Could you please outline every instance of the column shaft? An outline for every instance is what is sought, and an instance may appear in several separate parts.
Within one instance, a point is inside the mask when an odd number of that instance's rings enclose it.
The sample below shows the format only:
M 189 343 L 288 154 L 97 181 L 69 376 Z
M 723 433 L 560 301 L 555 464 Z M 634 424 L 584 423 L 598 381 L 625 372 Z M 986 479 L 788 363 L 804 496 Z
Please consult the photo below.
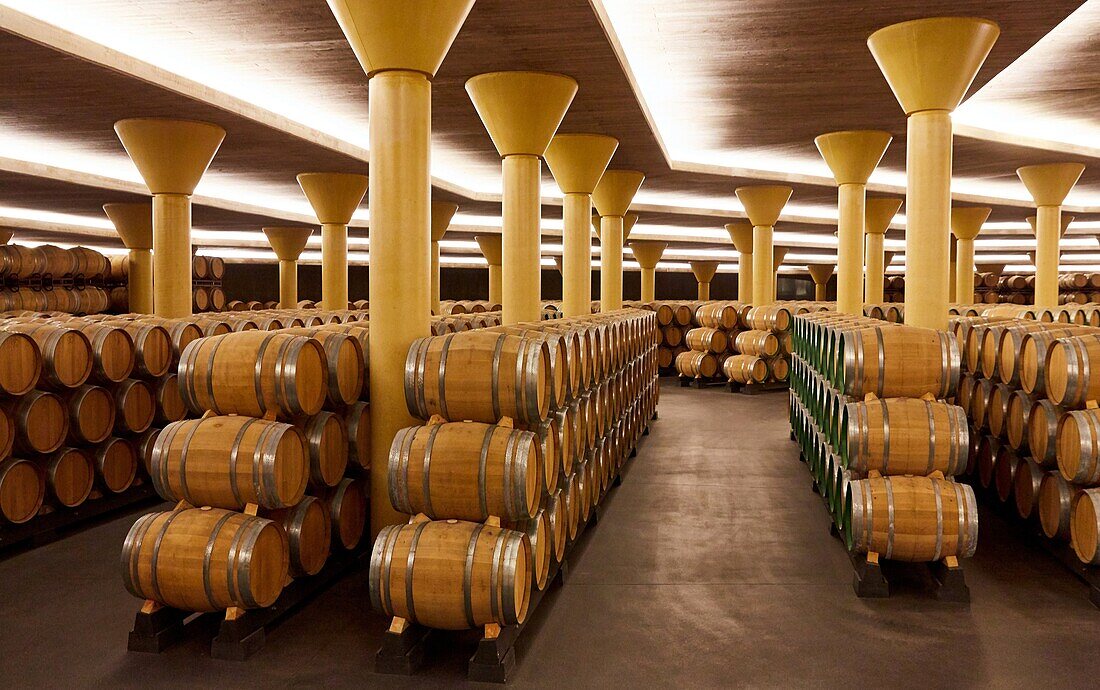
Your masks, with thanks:
M 563 308 L 565 316 L 570 317 L 590 314 L 591 308 L 591 233 L 590 224 L 592 213 L 592 203 L 590 194 L 571 193 L 564 196 L 563 215 L 563 260 L 562 264 L 563 284 Z
M 827 283 L 815 283 L 815 301 L 825 301 L 827 297 Z
M 655 268 L 641 268 L 641 293 L 640 297 L 642 302 L 651 302 L 655 301 Z
M 431 241 L 431 267 L 430 265 L 431 278 L 430 307 L 433 314 L 439 314 L 440 306 L 440 247 L 439 242 Z
M 281 260 L 279 262 L 280 298 L 279 308 L 284 309 L 292 309 L 296 308 L 298 300 L 297 261 Z
M 600 220 L 601 260 L 601 312 L 608 312 L 622 308 L 622 263 L 624 223 L 622 217 L 616 216 L 602 216 Z
M 158 194 L 153 196 L 153 224 L 154 314 L 167 318 L 178 318 L 190 316 L 192 312 L 192 250 L 190 238 L 191 220 L 191 202 L 189 196 L 180 194 Z
M 348 297 L 347 226 L 339 224 L 322 224 L 322 247 L 322 295 L 321 308 L 327 310 L 340 310 L 347 309 Z
M 950 188 L 952 168 L 952 127 L 949 112 L 940 110 L 929 110 L 910 114 L 907 124 L 907 190 L 906 265 L 905 320 L 907 325 L 929 328 L 946 329 L 948 296 L 950 205 Z
M 863 312 L 863 288 L 862 284 L 865 204 L 865 187 L 861 184 L 841 184 L 838 189 L 839 200 L 837 278 L 837 312 L 860 316 Z
M 753 271 L 754 257 L 755 252 L 739 252 L 738 281 L 738 292 L 737 299 L 742 302 L 747 303 L 753 303 L 754 299 L 753 293 L 754 287 Z
M 775 283 L 773 260 L 773 226 L 753 226 L 753 299 L 752 304 L 757 306 L 772 304 L 775 300 Z
M 540 192 L 541 178 L 541 160 L 535 155 L 511 155 L 503 159 L 503 211 L 502 322 L 506 325 L 527 321 L 539 321 L 541 312 Z
M 1036 229 L 1037 242 L 1035 264 L 1036 268 L 1035 281 L 1035 306 L 1043 308 L 1054 308 L 1058 306 L 1059 243 L 1061 228 L 1061 206 L 1041 206 L 1037 208 Z
M 974 239 L 958 239 L 956 243 L 955 284 L 955 301 L 961 304 L 970 304 L 974 302 L 974 277 L 975 273 L 974 256 Z
M 884 234 L 872 233 L 866 235 L 866 247 L 865 262 L 866 266 L 865 303 L 872 304 L 882 303 L 884 299 L 884 276 L 885 272 L 884 257 Z
M 489 276 L 489 302 L 493 305 L 500 305 L 503 301 L 503 285 L 502 266 L 491 264 L 488 266 Z
M 371 441 L 372 455 L 370 491 L 371 531 L 374 535 L 384 526 L 406 521 L 390 504 L 388 484 L 388 457 L 392 441 L 398 429 L 417 423 L 408 413 L 404 392 L 405 359 L 412 341 L 430 335 L 430 181 L 431 84 L 423 73 L 396 70 L 377 73 L 369 81 L 370 171 L 369 205 L 371 214 L 369 292 L 371 314 L 370 345 Z
M 130 312 L 141 314 L 152 314 L 154 310 L 153 287 L 153 259 L 151 251 L 146 249 L 133 249 L 129 251 L 127 271 L 128 299 L 128 308 Z
M 698 282 L 698 300 L 702 301 L 706 301 L 710 299 L 710 283 Z

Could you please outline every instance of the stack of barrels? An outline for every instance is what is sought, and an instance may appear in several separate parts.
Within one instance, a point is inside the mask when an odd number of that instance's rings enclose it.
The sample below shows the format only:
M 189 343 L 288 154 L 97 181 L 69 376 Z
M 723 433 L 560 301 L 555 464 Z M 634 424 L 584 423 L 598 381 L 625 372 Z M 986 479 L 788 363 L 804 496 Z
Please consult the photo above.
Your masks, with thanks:
M 555 563 L 561 562 L 621 470 L 654 413 L 658 396 L 654 313 L 624 309 L 605 314 L 520 324 L 423 338 L 414 342 L 408 354 L 405 396 L 410 413 L 428 423 L 399 431 L 389 455 L 389 497 L 395 511 L 415 515 L 409 524 L 384 528 L 375 540 L 368 582 L 373 606 L 385 614 L 433 628 L 466 629 L 489 625 L 517 625 L 526 619 L 533 589 L 546 587 Z
M 185 410 L 177 389 L 174 365 L 181 346 L 202 333 L 189 322 L 147 318 L 136 321 L 103 315 L 80 317 L 61 314 L 7 315 L 0 319 L 1 360 L 9 382 L 1 384 L 4 396 L 0 404 L 0 427 L 7 429 L 0 447 L 6 457 L 13 449 L 18 457 L 8 457 L 0 474 L 0 522 L 25 523 L 40 515 L 70 510 L 90 499 L 123 495 L 144 481 L 144 463 L 161 425 L 184 418 Z
M 192 309 L 194 313 L 213 312 L 221 312 L 227 308 L 226 294 L 222 286 L 226 266 L 223 258 L 194 255 L 192 259 Z M 129 257 L 125 255 L 111 257 L 107 281 L 111 311 L 118 313 L 125 313 L 129 311 L 128 285 L 129 269 Z
M 498 304 L 493 304 L 486 300 L 462 300 L 460 301 L 441 301 L 439 314 L 436 316 L 453 316 L 469 314 L 476 314 L 486 312 L 499 312 L 502 306 Z
M 885 302 L 892 303 L 899 303 L 904 301 L 905 291 L 905 279 L 903 275 L 884 276 L 884 289 L 883 298 Z
M 864 305 L 864 315 L 870 318 L 893 323 L 904 323 L 904 303 L 869 303 Z
M 891 324 L 861 316 L 817 312 L 794 318 L 790 416 L 792 431 L 839 532 L 853 552 L 912 562 L 952 561 L 973 555 L 977 542 L 978 517 L 972 488 L 953 479 L 967 468 L 970 445 L 964 410 L 950 403 L 960 380 L 960 354 L 954 333 Z
M 656 328 L 658 332 L 658 345 L 657 350 L 658 366 L 662 372 L 670 373 L 675 371 L 675 362 L 678 355 L 691 349 L 686 342 L 687 333 L 691 330 L 703 326 L 695 320 L 696 311 L 704 302 L 692 301 L 659 301 L 647 303 L 632 302 L 627 305 L 656 312 Z M 741 307 L 737 307 L 739 315 L 738 322 L 740 322 Z
M 977 447 L 972 469 L 980 485 L 991 490 L 1001 501 L 1012 502 L 1021 518 L 1037 521 L 1043 533 L 1050 539 L 1070 541 L 1081 562 L 1100 565 L 1100 544 L 1096 541 L 1100 509 L 1100 413 L 1095 404 L 1100 395 L 1100 380 L 1093 374 L 1100 365 L 1100 328 L 1076 323 L 1037 321 L 1033 311 L 1009 317 L 991 310 L 989 315 L 955 319 L 952 324 L 964 345 L 964 373 L 957 402 L 967 408 Z M 1058 314 L 1082 314 L 1082 310 L 1066 309 Z
M 694 327 L 684 332 L 681 347 L 687 348 L 678 353 L 673 360 L 673 367 L 680 376 L 696 379 L 711 379 L 721 375 L 724 363 L 738 354 L 737 342 L 743 333 L 744 319 L 750 308 L 738 302 L 715 301 L 701 304 L 694 309 L 690 322 Z M 662 317 L 676 321 L 676 311 L 666 304 L 658 304 L 656 311 L 659 322 Z M 676 335 L 681 330 L 670 324 L 661 327 L 659 334 L 662 339 L 666 341 L 665 330 Z M 770 343 L 773 356 L 778 350 L 778 345 L 773 336 Z
M 150 452 L 150 474 L 156 490 L 164 499 L 178 502 L 174 510 L 147 514 L 134 524 L 123 545 L 123 579 L 128 590 L 135 596 L 187 611 L 198 612 L 266 607 L 274 604 L 289 578 L 314 575 L 325 566 L 332 548 L 352 549 L 362 540 L 368 512 L 361 470 L 369 465 L 369 410 L 366 398 L 366 327 L 331 322 L 314 328 L 271 331 L 256 329 L 197 338 L 184 347 L 179 366 L 179 394 L 194 418 L 170 423 L 162 430 Z
M 98 314 L 109 308 L 109 296 L 103 285 L 111 270 L 107 257 L 100 253 L 84 247 L 66 249 L 51 245 L 32 247 L 10 244 L 0 246 L 0 311 L 62 312 L 72 314 Z

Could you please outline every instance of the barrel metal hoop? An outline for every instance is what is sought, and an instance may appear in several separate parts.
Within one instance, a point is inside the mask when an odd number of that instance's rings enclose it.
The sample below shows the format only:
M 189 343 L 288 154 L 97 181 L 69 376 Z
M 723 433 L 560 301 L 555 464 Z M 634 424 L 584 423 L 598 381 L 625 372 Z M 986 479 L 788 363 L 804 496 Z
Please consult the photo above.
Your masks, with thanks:
M 196 503 L 191 496 L 187 484 L 186 464 L 191 441 L 199 428 L 205 420 L 200 419 L 189 429 L 183 441 L 183 447 L 181 448 L 179 472 L 180 490 L 180 497 L 184 500 L 193 505 Z M 163 469 L 167 474 L 168 468 L 166 462 Z M 165 485 L 168 486 L 166 477 Z
M 164 537 L 174 519 L 180 515 L 180 511 L 173 511 L 166 519 L 159 531 L 155 540 L 151 558 L 151 563 L 150 568 L 151 578 L 150 585 L 153 596 L 149 597 L 156 601 L 163 602 L 163 596 L 160 589 L 157 566 L 159 558 L 160 551 Z
M 892 482 L 889 476 L 885 476 L 884 479 L 887 499 L 888 521 L 888 528 L 887 543 L 885 557 L 888 559 L 892 557 L 895 534 L 895 517 Z
M 322 349 L 318 341 L 302 336 L 295 336 L 286 339 L 280 350 L 276 364 L 275 391 L 277 396 L 281 394 L 286 405 L 286 409 L 292 413 L 305 413 L 302 402 L 298 393 L 297 380 L 297 365 L 301 352 L 307 347 L 316 347 Z
M 270 521 L 265 519 L 252 517 L 247 520 L 247 524 L 242 532 L 246 534 L 239 549 L 230 553 L 236 566 L 239 596 L 248 607 L 254 608 L 261 606 L 255 598 L 251 585 L 251 562 L 256 543 L 262 531 Z
M 176 435 L 178 430 L 185 422 L 171 423 L 165 427 L 154 442 L 150 467 L 150 477 L 156 491 L 163 499 L 170 500 L 174 497 L 168 484 L 168 473 L 167 469 L 168 455 L 172 441 Z
M 266 416 L 267 408 L 263 395 L 262 382 L 263 360 L 269 345 L 274 337 L 274 333 L 267 333 L 263 338 L 256 356 L 256 360 L 254 370 L 254 378 L 253 382 L 255 395 L 257 400 L 259 411 L 259 416 Z M 210 379 L 212 387 L 213 376 L 211 374 Z M 211 368 L 213 363 L 211 360 Z
M 489 595 L 491 606 L 491 614 L 494 622 L 499 622 L 502 617 L 501 606 L 502 602 L 498 598 L 499 586 L 498 582 L 501 576 L 500 569 L 500 564 L 501 556 L 506 530 L 501 529 L 497 533 L 494 545 L 493 553 L 491 562 Z M 533 549 L 532 551 L 532 562 L 533 560 Z
M 509 537 L 506 542 L 504 554 L 502 592 L 502 605 L 501 610 L 506 624 L 514 625 L 519 623 L 519 612 L 515 607 L 515 593 L 516 579 L 515 575 L 519 556 L 519 547 L 522 543 L 522 536 L 509 533 L 504 533 Z M 548 533 L 547 538 L 551 537 Z
M 281 439 L 295 427 L 281 423 L 274 423 L 267 425 L 272 431 L 266 439 L 258 459 L 262 465 L 263 470 L 260 475 L 268 500 L 268 506 L 278 508 L 289 507 L 279 494 L 279 490 L 276 484 L 276 465 L 278 449 Z
M 445 382 L 448 353 L 453 340 L 449 338 L 444 340 L 441 350 L 438 368 L 438 379 L 439 407 L 441 416 L 446 419 L 450 419 L 447 408 L 447 403 Z M 427 468 L 425 468 L 425 482 L 427 482 Z M 429 438 L 429 454 L 431 440 Z
M 493 436 L 495 431 L 498 427 L 491 425 L 487 425 L 479 454 L 478 467 L 478 488 L 479 510 L 480 520 L 486 520 L 489 516 L 487 502 L 487 475 L 486 477 L 488 455 Z M 504 480 L 507 481 L 507 475 Z
M 929 431 L 928 452 L 925 475 L 931 474 L 934 468 L 936 451 L 936 426 L 933 406 L 931 401 L 925 400 L 924 403 L 927 414 Z M 952 417 L 949 413 L 948 417 L 949 423 Z M 948 469 L 950 472 L 951 466 L 949 463 Z M 953 447 L 948 450 L 953 451 Z M 951 452 L 952 457 L 954 452 Z M 948 458 L 953 460 L 953 457 Z
M 402 525 L 389 525 L 380 530 L 372 549 L 368 573 L 368 588 L 372 607 L 376 610 L 388 615 L 392 615 L 392 609 L 388 607 L 388 597 L 384 606 L 381 592 L 384 587 L 383 569 L 387 578 L 389 569 L 384 557 L 395 532 L 401 529 Z
M 943 543 L 943 530 L 944 526 L 943 517 L 943 511 L 941 491 L 941 482 L 931 478 L 936 508 L 936 535 L 935 550 L 932 561 L 939 561 L 942 555 Z
M 423 418 L 427 416 L 420 403 L 420 390 L 416 384 L 418 363 L 420 358 L 420 352 L 427 338 L 418 338 L 411 345 L 406 357 L 404 372 L 404 390 L 406 405 L 409 411 L 415 416 Z
M 398 430 L 389 451 L 387 471 L 388 477 L 388 492 L 391 503 L 396 510 L 405 513 L 412 513 L 412 508 L 409 501 L 408 480 L 408 470 L 411 447 L 411 439 L 418 427 L 408 427 Z
M 210 351 L 207 363 L 206 384 L 209 403 L 209 409 L 217 413 L 222 413 L 217 403 L 214 385 L 214 365 L 217 351 L 221 345 L 225 340 L 224 336 L 215 339 Z M 257 358 L 257 363 L 262 356 L 262 349 Z M 206 407 L 200 404 L 199 409 Z
M 494 349 L 491 364 L 491 380 L 492 408 L 492 415 L 495 420 L 499 420 L 501 416 L 501 411 L 499 393 L 499 369 L 503 346 L 506 340 L 506 336 L 502 334 L 497 337 Z
M 441 424 L 435 424 L 430 427 L 425 447 L 422 472 L 423 511 L 428 517 L 435 518 L 434 510 L 431 503 L 430 474 L 432 456 L 435 440 L 439 431 L 443 425 Z
M 463 586 L 464 609 L 467 625 L 471 628 L 476 627 L 476 621 L 474 617 L 472 598 L 472 584 L 474 560 L 478 539 L 485 526 L 484 523 L 480 523 L 473 529 L 468 545 L 464 563 Z
M 880 396 L 884 393 L 885 371 L 885 348 L 882 327 L 875 327 L 874 331 L 877 343 L 877 365 L 878 369 L 877 376 L 877 392 Z
M 233 495 L 238 505 L 242 505 L 246 502 L 241 497 L 237 474 L 237 467 L 239 455 L 240 444 L 248 428 L 258 421 L 256 418 L 248 418 L 238 431 L 231 446 L 229 462 L 229 473 L 230 487 Z
M 416 622 L 413 593 L 413 582 L 415 559 L 415 555 L 419 540 L 424 530 L 430 522 L 426 521 L 417 524 L 411 542 L 406 563 L 405 581 L 406 601 L 408 616 L 409 620 Z
M 1084 433 L 1079 432 L 1080 452 L 1080 459 L 1074 478 L 1075 482 L 1091 485 L 1100 480 L 1100 465 L 1097 444 L 1100 439 L 1100 420 L 1087 411 L 1073 411 L 1068 415 L 1081 427 L 1084 420 Z
M 139 571 L 138 567 L 140 556 L 140 551 L 143 541 L 158 513 L 151 513 L 140 517 L 128 533 L 124 543 L 122 552 L 123 558 L 121 563 L 124 583 L 126 589 L 136 596 L 144 597 L 143 593 L 138 586 L 139 578 Z
M 212 609 L 219 608 L 215 600 L 212 586 L 210 569 L 212 556 L 215 543 L 224 525 L 234 514 L 233 512 L 226 512 L 217 522 L 205 546 L 202 565 L 202 572 L 203 586 L 207 601 Z
M 890 425 L 889 410 L 886 399 L 880 399 L 880 403 L 882 411 L 883 433 L 883 446 L 882 473 L 887 473 L 889 467 L 890 451 L 890 438 L 891 432 Z

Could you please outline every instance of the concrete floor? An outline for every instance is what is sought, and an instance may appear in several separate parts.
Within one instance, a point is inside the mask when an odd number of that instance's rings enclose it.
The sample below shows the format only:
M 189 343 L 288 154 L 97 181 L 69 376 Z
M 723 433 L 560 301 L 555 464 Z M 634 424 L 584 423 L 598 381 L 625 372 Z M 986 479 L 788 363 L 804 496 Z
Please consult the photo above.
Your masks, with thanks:
M 1078 687 L 1095 681 L 1100 612 L 1088 605 L 1086 588 L 1047 556 L 1017 538 L 1007 524 L 983 513 L 979 554 L 965 564 L 973 600 L 970 606 L 937 602 L 912 591 L 888 600 L 858 600 L 851 590 L 851 567 L 839 542 L 827 535 L 827 517 L 787 436 L 784 393 L 747 398 L 715 389 L 701 391 L 665 385 L 658 420 L 598 525 L 583 541 L 566 586 L 543 601 L 521 643 L 513 687 L 730 686 L 850 686 L 853 682 L 895 686 Z M 454 642 L 419 676 L 410 680 L 373 674 L 373 657 L 386 621 L 370 612 L 364 576 L 355 574 L 338 583 L 269 635 L 266 647 L 245 664 L 212 660 L 197 640 L 158 656 L 126 653 L 126 635 L 138 603 L 122 589 L 118 560 L 123 537 L 137 515 L 128 515 L 77 534 L 63 541 L 0 561 L 0 677 L 5 687 L 173 687 L 218 686 L 435 687 L 463 682 L 472 641 Z

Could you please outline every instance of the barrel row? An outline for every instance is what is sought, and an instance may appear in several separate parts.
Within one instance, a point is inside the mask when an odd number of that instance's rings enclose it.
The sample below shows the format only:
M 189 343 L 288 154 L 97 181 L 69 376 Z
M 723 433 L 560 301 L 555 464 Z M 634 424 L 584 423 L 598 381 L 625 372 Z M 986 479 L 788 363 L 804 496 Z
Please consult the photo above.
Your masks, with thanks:
M 654 314 L 630 309 L 587 317 L 564 318 L 507 329 L 454 334 L 415 342 L 408 357 L 406 393 L 411 413 L 425 420 L 433 414 L 452 421 L 405 428 L 396 435 L 389 456 L 389 498 L 396 511 L 417 516 L 410 524 L 387 527 L 377 536 L 368 577 L 373 608 L 432 628 L 463 629 L 489 624 L 514 625 L 524 621 L 533 588 L 546 588 L 552 563 L 560 562 L 629 457 L 655 411 L 658 395 Z M 410 583 L 405 580 L 408 563 L 417 569 L 418 578 Z M 498 424 L 503 416 L 516 422 Z

